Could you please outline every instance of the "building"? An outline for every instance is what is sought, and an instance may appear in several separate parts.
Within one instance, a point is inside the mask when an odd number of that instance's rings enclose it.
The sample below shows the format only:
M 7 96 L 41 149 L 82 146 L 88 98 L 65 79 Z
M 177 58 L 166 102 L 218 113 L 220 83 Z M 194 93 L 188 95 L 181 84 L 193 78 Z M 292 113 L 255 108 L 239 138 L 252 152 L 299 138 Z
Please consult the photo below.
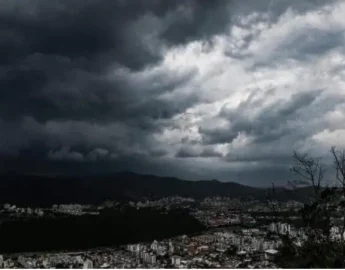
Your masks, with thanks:
M 274 222 L 269 225 L 268 230 L 273 233 L 277 233 L 279 232 L 281 234 L 286 234 L 290 233 L 291 229 L 290 224 L 284 223 L 274 223 Z
M 341 231 L 339 227 L 337 226 L 333 226 L 332 228 L 331 226 L 330 233 L 331 237 L 334 239 L 341 239 Z M 345 238 L 345 231 L 343 235 Z
M 238 253 L 236 253 L 238 257 L 245 257 L 247 253 L 246 251 L 242 250 L 238 251 L 236 252 Z
M 139 252 L 141 248 L 140 244 L 129 244 L 131 245 L 127 245 L 127 250 L 131 252 Z
M 93 263 L 90 259 L 86 259 L 83 264 L 83 269 L 93 269 L 94 267 L 93 268 Z
M 143 252 L 143 260 L 147 263 L 149 263 L 151 258 L 151 254 L 150 254 L 147 252 Z
M 36 215 L 41 216 L 45 215 L 44 214 L 43 210 L 41 209 L 35 209 L 35 211 L 34 211 Z
M 260 230 L 256 228 L 253 228 L 249 229 L 242 229 L 242 234 L 246 235 L 250 235 L 254 233 L 259 233 L 260 231 Z
M 135 245 L 127 245 L 127 250 L 131 252 L 134 252 L 134 248 L 132 247 Z
M 158 246 L 157 251 L 156 249 L 156 254 L 160 256 L 164 256 L 166 253 L 166 248 L 162 246 Z
M 148 259 L 148 263 L 153 265 L 156 264 L 156 256 L 153 254 L 151 254 Z
M 169 253 L 172 254 L 173 254 L 175 249 L 174 250 L 174 246 L 171 241 L 170 239 L 169 242 Z
M 233 240 L 233 243 L 237 246 L 242 247 L 244 244 L 244 237 L 237 236 L 237 238 L 236 236 Z
M 272 260 L 274 257 L 278 252 L 277 250 L 273 249 L 267 249 L 269 250 L 265 250 L 265 259 L 270 260 Z
M 218 243 L 216 246 L 216 250 L 219 252 L 223 253 L 227 251 L 228 245 L 226 245 L 222 243 Z
M 158 241 L 154 240 L 152 244 L 151 245 L 151 249 L 155 251 L 157 251 L 158 247 Z
M 209 246 L 205 245 L 204 245 L 197 247 L 197 250 L 200 252 L 207 252 L 209 250 Z
M 253 238 L 252 241 L 251 246 L 253 250 L 258 251 L 262 251 L 264 248 L 264 240 L 262 239 Z
M 277 232 L 277 228 L 276 223 L 272 222 L 268 227 L 268 231 L 273 233 L 276 232 Z
M 172 265 L 177 266 L 179 266 L 181 263 L 181 258 L 178 256 L 172 256 L 171 260 L 172 258 Z

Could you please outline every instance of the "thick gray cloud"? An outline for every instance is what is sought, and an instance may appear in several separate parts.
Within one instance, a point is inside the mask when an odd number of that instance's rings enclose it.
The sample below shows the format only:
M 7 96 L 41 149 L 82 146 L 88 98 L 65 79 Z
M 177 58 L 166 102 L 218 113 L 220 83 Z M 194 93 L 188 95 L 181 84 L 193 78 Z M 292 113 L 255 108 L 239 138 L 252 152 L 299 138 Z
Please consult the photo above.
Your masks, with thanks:
M 243 102 L 242 101 L 236 109 L 227 110 L 225 107 L 220 111 L 219 116 L 229 121 L 229 125 L 220 130 L 204 128 L 200 127 L 200 133 L 204 135 L 204 139 L 205 143 L 224 143 L 233 141 L 241 131 L 250 136 L 255 137 L 255 142 L 268 142 L 273 141 L 291 133 L 295 134 L 299 132 L 291 122 L 305 117 L 306 122 L 310 116 L 310 111 L 307 109 L 319 102 L 320 108 L 315 113 L 323 115 L 327 111 L 327 107 L 338 103 L 340 100 L 323 100 L 317 102 L 317 98 L 321 95 L 322 91 L 312 91 L 314 92 L 299 93 L 292 95 L 288 101 L 278 100 L 273 104 L 260 111 L 259 114 L 252 118 L 248 118 L 248 112 L 255 107 L 260 107 L 265 98 L 265 96 L 260 100 L 253 101 L 251 96 Z M 268 91 L 268 95 L 272 91 Z
M 0 44 L 0 69 L 2 96 L 0 107 L 3 118 L 11 118 L 24 115 L 30 115 L 42 121 L 50 119 L 112 118 L 123 118 L 124 115 L 136 117 L 141 114 L 151 117 L 168 117 L 180 109 L 168 106 L 143 92 L 152 87 L 153 80 L 159 85 L 159 90 L 168 91 L 187 80 L 192 74 L 186 73 L 172 79 L 163 71 L 145 85 L 130 85 L 125 78 L 105 78 L 105 73 L 111 68 L 122 67 L 133 71 L 137 71 L 162 60 L 161 48 L 165 43 L 164 32 L 180 28 L 182 21 L 175 18 L 183 9 L 188 9 L 191 16 L 188 20 L 199 20 L 203 10 L 207 11 L 213 4 L 204 8 L 199 3 L 190 1 L 183 5 L 173 1 L 158 1 L 152 0 L 139 2 L 94 0 L 95 1 L 55 1 L 48 3 L 44 1 L 3 1 L 0 10 L 1 39 Z M 204 32 L 206 36 L 214 34 Z M 219 3 L 215 3 L 220 9 Z M 136 95 L 142 95 L 141 99 Z
M 126 170 L 176 176 L 192 179 L 218 178 L 225 181 L 230 180 L 261 186 L 274 181 L 281 184 L 289 178 L 287 172 L 293 148 L 308 151 L 319 155 L 332 144 L 345 147 L 341 137 L 345 132 L 345 87 L 345 52 L 342 45 L 345 38 L 344 3 L 340 1 L 295 0 L 235 1 L 215 0 L 160 1 L 86 0 L 58 1 L 30 0 L 0 0 L 0 156 L 3 170 L 11 168 L 19 171 L 52 172 L 99 172 Z

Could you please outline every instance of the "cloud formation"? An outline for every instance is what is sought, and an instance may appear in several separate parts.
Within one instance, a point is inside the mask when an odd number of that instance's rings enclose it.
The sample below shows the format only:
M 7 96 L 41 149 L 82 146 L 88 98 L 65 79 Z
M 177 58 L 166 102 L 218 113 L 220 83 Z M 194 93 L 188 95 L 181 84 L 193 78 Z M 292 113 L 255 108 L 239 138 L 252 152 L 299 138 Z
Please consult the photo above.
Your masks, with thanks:
M 345 51 L 343 46 L 345 37 L 345 4 L 341 1 L 296 0 L 238 1 L 208 0 L 168 1 L 77 0 L 69 1 L 18 0 L 3 1 L 0 6 L 0 141 L 0 157 L 18 171 L 40 171 L 43 163 L 46 170 L 57 172 L 96 172 L 126 170 L 196 179 L 217 179 L 261 186 L 274 182 L 281 184 L 290 178 L 288 171 L 293 149 L 308 151 L 316 155 L 323 155 L 332 144 L 344 148 L 345 118 Z

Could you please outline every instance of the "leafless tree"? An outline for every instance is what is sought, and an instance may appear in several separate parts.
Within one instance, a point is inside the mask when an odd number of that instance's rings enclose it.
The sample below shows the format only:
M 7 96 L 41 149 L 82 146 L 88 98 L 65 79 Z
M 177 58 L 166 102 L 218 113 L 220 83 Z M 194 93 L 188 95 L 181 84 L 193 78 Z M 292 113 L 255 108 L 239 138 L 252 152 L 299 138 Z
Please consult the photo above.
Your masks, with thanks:
M 341 188 L 342 194 L 339 199 L 338 202 L 338 209 L 341 211 L 342 215 L 342 225 L 340 228 L 340 234 L 342 242 L 344 243 L 345 223 L 345 171 L 345 150 L 340 151 L 338 149 L 337 151 L 335 146 L 333 146 L 330 151 L 333 157 L 334 161 L 334 165 L 336 172 L 336 178 Z
M 344 238 L 345 230 L 345 150 L 341 151 L 332 146 L 331 151 L 334 166 L 337 185 L 325 182 L 325 166 L 319 158 L 312 157 L 307 154 L 301 154 L 294 150 L 293 157 L 293 162 L 291 170 L 298 179 L 290 183 L 296 188 L 301 185 L 310 187 L 313 191 L 311 200 L 303 206 L 300 212 L 306 235 L 306 241 L 301 247 L 297 247 L 290 238 L 285 238 L 288 240 L 284 244 L 284 254 L 290 254 L 291 258 L 300 256 L 299 261 L 306 257 L 312 261 L 319 257 L 325 259 L 325 265 L 331 264 L 328 262 L 340 263 L 341 266 L 345 265 L 345 236 Z M 339 225 L 340 238 L 333 239 L 331 229 L 335 222 Z M 270 205 L 274 212 L 278 210 L 271 198 Z M 309 250 L 315 250 L 315 254 L 308 257 Z M 323 263 L 321 258 L 315 265 L 318 265 Z M 273 185 L 271 194 L 275 194 Z
M 314 193 L 314 198 L 316 201 L 320 194 L 321 190 L 321 185 L 322 185 L 325 172 L 325 166 L 322 164 L 320 159 L 311 157 L 307 154 L 302 154 L 295 151 L 293 153 L 293 164 L 291 170 L 295 175 L 299 177 L 299 179 L 294 181 L 295 186 L 300 184 L 309 186 L 311 185 L 313 189 Z
M 325 172 L 325 168 L 320 159 L 311 157 L 307 154 L 302 154 L 294 151 L 292 156 L 293 162 L 291 169 L 291 171 L 299 178 L 289 183 L 295 189 L 302 185 L 305 186 L 312 186 L 313 194 L 311 203 L 315 202 L 319 199 L 320 195 Z M 279 221 L 279 212 L 281 207 L 277 198 L 276 189 L 273 183 L 271 189 L 268 193 L 268 206 L 273 213 L 274 217 L 274 222 L 277 224 Z M 297 253 L 297 247 L 294 243 L 294 239 L 289 235 L 281 235 L 277 226 L 276 227 L 276 232 L 285 245 L 288 245 L 291 250 Z M 311 232 L 314 228 L 308 228 Z
M 331 149 L 331 152 L 333 156 L 334 160 L 334 164 L 336 171 L 336 178 L 339 182 L 344 192 L 345 192 L 345 150 L 341 151 L 338 150 L 337 151 L 335 146 L 334 145 Z
M 306 224 L 307 234 L 312 237 L 329 239 L 330 233 L 331 207 L 334 205 L 328 201 L 332 199 L 332 196 L 322 196 L 323 184 L 324 186 L 325 165 L 321 162 L 320 158 L 311 157 L 306 153 L 300 153 L 293 151 L 293 163 L 291 169 L 292 173 L 299 178 L 294 183 L 300 184 L 311 187 L 313 192 L 309 204 L 305 205 L 303 213 L 303 217 Z

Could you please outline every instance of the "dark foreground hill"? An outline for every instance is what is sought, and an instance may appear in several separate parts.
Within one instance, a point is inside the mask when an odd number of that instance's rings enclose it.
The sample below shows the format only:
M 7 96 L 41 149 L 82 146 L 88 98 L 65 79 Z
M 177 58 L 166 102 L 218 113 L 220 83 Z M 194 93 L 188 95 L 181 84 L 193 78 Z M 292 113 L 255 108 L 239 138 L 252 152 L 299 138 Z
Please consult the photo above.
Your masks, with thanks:
M 16 220 L 5 222 L 0 227 L 0 237 L 1 241 L 0 250 L 1 253 L 27 252 L 60 250 L 81 250 L 105 246 L 113 246 L 131 243 L 136 243 L 144 241 L 150 241 L 173 237 L 184 234 L 191 234 L 198 233 L 206 228 L 186 212 L 182 210 L 177 210 L 166 212 L 161 212 L 155 209 L 146 208 L 138 210 L 135 208 L 128 207 L 120 210 L 110 209 L 103 210 L 99 215 L 69 216 L 57 218 L 45 217 L 38 219 Z
M 198 199 L 213 196 L 228 196 L 233 198 L 266 200 L 267 194 L 267 189 L 263 189 L 246 186 L 232 182 L 224 183 L 215 180 L 209 181 L 186 181 L 175 178 L 161 177 L 150 175 L 144 175 L 126 172 L 108 175 L 88 176 L 44 176 L 32 175 L 6 174 L 0 175 L 0 203 L 9 203 L 21 205 L 43 206 L 47 205 L 68 203 L 97 204 L 104 202 L 106 200 L 139 200 L 145 197 L 156 198 L 175 195 L 191 197 Z M 279 187 L 276 191 L 276 197 L 282 200 L 304 200 L 309 192 L 309 188 L 299 189 L 293 192 Z

